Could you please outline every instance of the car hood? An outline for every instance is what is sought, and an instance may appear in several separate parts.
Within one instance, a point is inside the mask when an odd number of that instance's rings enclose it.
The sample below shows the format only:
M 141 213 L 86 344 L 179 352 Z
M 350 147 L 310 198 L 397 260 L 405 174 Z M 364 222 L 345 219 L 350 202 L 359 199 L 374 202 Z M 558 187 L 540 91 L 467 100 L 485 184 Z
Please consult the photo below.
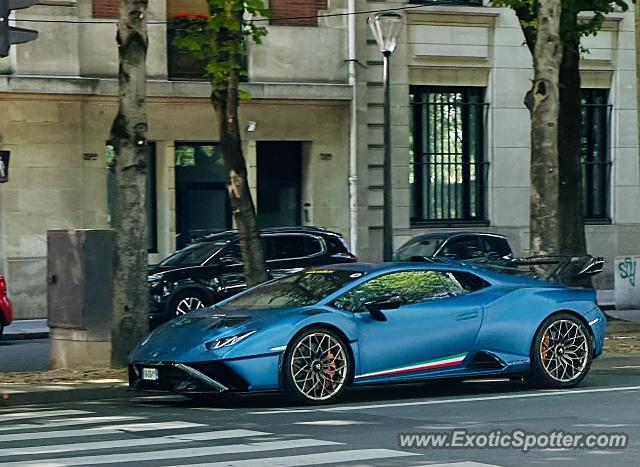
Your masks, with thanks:
M 210 358 L 220 358 L 240 344 L 216 350 L 207 350 L 205 344 L 225 337 L 229 337 L 251 331 L 259 332 L 269 326 L 283 322 L 293 315 L 303 315 L 305 308 L 244 310 L 222 311 L 214 307 L 192 312 L 168 322 L 153 331 L 134 348 L 130 355 L 130 360 L 139 362 L 168 361 L 178 361 L 187 359 L 196 352 L 205 352 Z

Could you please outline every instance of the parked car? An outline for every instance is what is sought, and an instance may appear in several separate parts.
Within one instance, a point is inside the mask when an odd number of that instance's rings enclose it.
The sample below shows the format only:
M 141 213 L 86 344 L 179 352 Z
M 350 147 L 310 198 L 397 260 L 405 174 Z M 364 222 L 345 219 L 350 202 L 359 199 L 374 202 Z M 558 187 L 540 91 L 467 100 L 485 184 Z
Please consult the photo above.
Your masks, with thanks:
M 4 327 L 9 325 L 12 321 L 13 317 L 12 312 L 12 306 L 10 301 L 7 295 L 7 285 L 4 276 L 0 273 L 0 338 L 3 333 Z
M 151 267 L 148 278 L 150 290 L 150 323 L 152 328 L 163 322 L 199 308 L 209 306 L 245 289 L 246 285 L 241 251 L 236 230 L 206 236 L 175 252 L 156 266 Z M 338 263 L 353 262 L 358 260 L 349 250 L 344 240 L 339 234 L 318 228 L 306 227 L 292 227 L 288 228 L 274 228 L 261 230 L 261 234 L 268 271 L 273 278 L 311 266 Z
M 504 274 L 471 264 L 423 263 L 345 264 L 313 268 L 254 287 L 209 309 L 196 311 L 163 325 L 138 344 L 131 353 L 129 371 L 131 389 L 162 390 L 194 396 L 210 393 L 230 392 L 289 391 L 299 402 L 316 403 L 335 401 L 346 386 L 437 379 L 458 380 L 491 376 L 526 378 L 535 387 L 566 388 L 576 386 L 587 374 L 593 359 L 602 353 L 606 326 L 606 318 L 595 302 L 595 291 L 569 288 L 557 283 Z
M 446 257 L 463 260 L 474 259 L 484 257 L 510 259 L 514 255 L 506 237 L 498 234 L 467 232 L 447 232 L 445 233 L 431 233 L 415 236 L 401 246 L 394 254 L 394 261 L 413 261 L 431 257 Z

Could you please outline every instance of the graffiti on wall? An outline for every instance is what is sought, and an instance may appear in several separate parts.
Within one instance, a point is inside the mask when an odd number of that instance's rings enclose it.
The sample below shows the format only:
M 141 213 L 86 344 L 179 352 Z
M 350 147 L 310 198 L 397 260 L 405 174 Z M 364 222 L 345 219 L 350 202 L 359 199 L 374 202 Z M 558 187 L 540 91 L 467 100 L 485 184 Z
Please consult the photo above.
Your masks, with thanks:
M 622 280 L 628 280 L 631 286 L 635 288 L 636 281 L 637 259 L 629 257 L 627 257 L 618 263 L 617 273 Z

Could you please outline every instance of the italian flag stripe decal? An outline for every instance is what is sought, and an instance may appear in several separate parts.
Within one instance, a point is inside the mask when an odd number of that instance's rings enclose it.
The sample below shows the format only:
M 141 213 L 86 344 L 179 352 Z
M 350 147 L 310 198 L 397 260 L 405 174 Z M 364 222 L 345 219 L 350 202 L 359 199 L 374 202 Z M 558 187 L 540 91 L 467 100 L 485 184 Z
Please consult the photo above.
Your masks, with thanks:
M 419 363 L 408 366 L 405 366 L 391 369 L 359 375 L 355 377 L 356 379 L 363 378 L 392 375 L 418 371 L 442 368 L 459 365 L 463 361 L 467 354 L 468 353 L 463 353 L 443 358 Z

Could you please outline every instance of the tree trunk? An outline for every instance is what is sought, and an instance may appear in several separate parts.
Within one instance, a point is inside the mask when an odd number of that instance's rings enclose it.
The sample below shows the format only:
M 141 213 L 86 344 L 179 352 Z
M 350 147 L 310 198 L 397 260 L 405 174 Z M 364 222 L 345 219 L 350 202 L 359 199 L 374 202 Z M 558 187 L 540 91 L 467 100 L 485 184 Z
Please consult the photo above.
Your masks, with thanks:
M 148 294 L 147 285 L 148 233 L 145 196 L 148 148 L 145 136 L 147 125 L 145 109 L 146 81 L 145 61 L 148 43 L 146 21 L 148 0 L 121 0 L 117 36 L 119 55 L 119 108 L 111 129 L 110 141 L 114 148 L 114 167 L 116 178 L 115 234 L 116 246 L 113 291 L 113 308 L 111 341 L 112 347 L 111 360 L 113 367 L 126 366 L 128 353 L 138 341 L 148 333 Z
M 246 164 L 242 150 L 238 118 L 238 87 L 239 79 L 238 72 L 234 71 L 230 75 L 226 90 L 214 91 L 212 95 L 212 101 L 218 118 L 222 151 L 227 175 L 227 186 L 230 204 L 238 232 L 240 246 L 243 254 L 245 275 L 248 287 L 267 281 L 268 278 L 254 205 L 248 184 Z
M 254 205 L 248 183 L 246 163 L 242 150 L 238 116 L 240 72 L 238 67 L 232 67 L 224 80 L 212 79 L 212 91 L 211 100 L 218 119 L 221 145 L 227 176 L 227 186 L 230 204 L 238 232 L 239 240 L 244 262 L 244 269 L 247 285 L 252 286 L 268 280 L 261 239 Z M 219 54 L 218 59 L 236 64 L 242 63 L 242 57 L 239 51 L 245 39 L 240 30 L 222 28 L 213 39 L 212 49 Z M 234 0 L 227 0 L 222 7 L 213 3 L 209 4 L 211 17 L 226 15 L 230 24 L 243 24 L 244 6 Z
M 541 255 L 554 253 L 559 244 L 559 227 L 558 223 L 559 205 L 558 142 L 559 92 L 559 72 L 562 55 L 562 43 L 560 38 L 561 0 L 540 0 L 539 5 L 539 24 L 533 59 L 534 71 L 534 79 L 530 95 L 531 127 L 531 177 L 530 254 Z
M 559 215 L 558 219 L 560 232 L 559 245 L 559 252 L 563 254 L 586 254 L 586 244 L 584 224 L 583 189 L 580 144 L 581 124 L 582 126 L 579 60 L 579 42 L 567 41 L 563 45 L 563 54 L 560 71 L 560 102 L 558 126 L 559 175 L 560 179 L 559 192 Z M 577 23 L 577 14 L 573 13 L 572 23 Z M 563 15 L 572 13 L 563 11 Z

